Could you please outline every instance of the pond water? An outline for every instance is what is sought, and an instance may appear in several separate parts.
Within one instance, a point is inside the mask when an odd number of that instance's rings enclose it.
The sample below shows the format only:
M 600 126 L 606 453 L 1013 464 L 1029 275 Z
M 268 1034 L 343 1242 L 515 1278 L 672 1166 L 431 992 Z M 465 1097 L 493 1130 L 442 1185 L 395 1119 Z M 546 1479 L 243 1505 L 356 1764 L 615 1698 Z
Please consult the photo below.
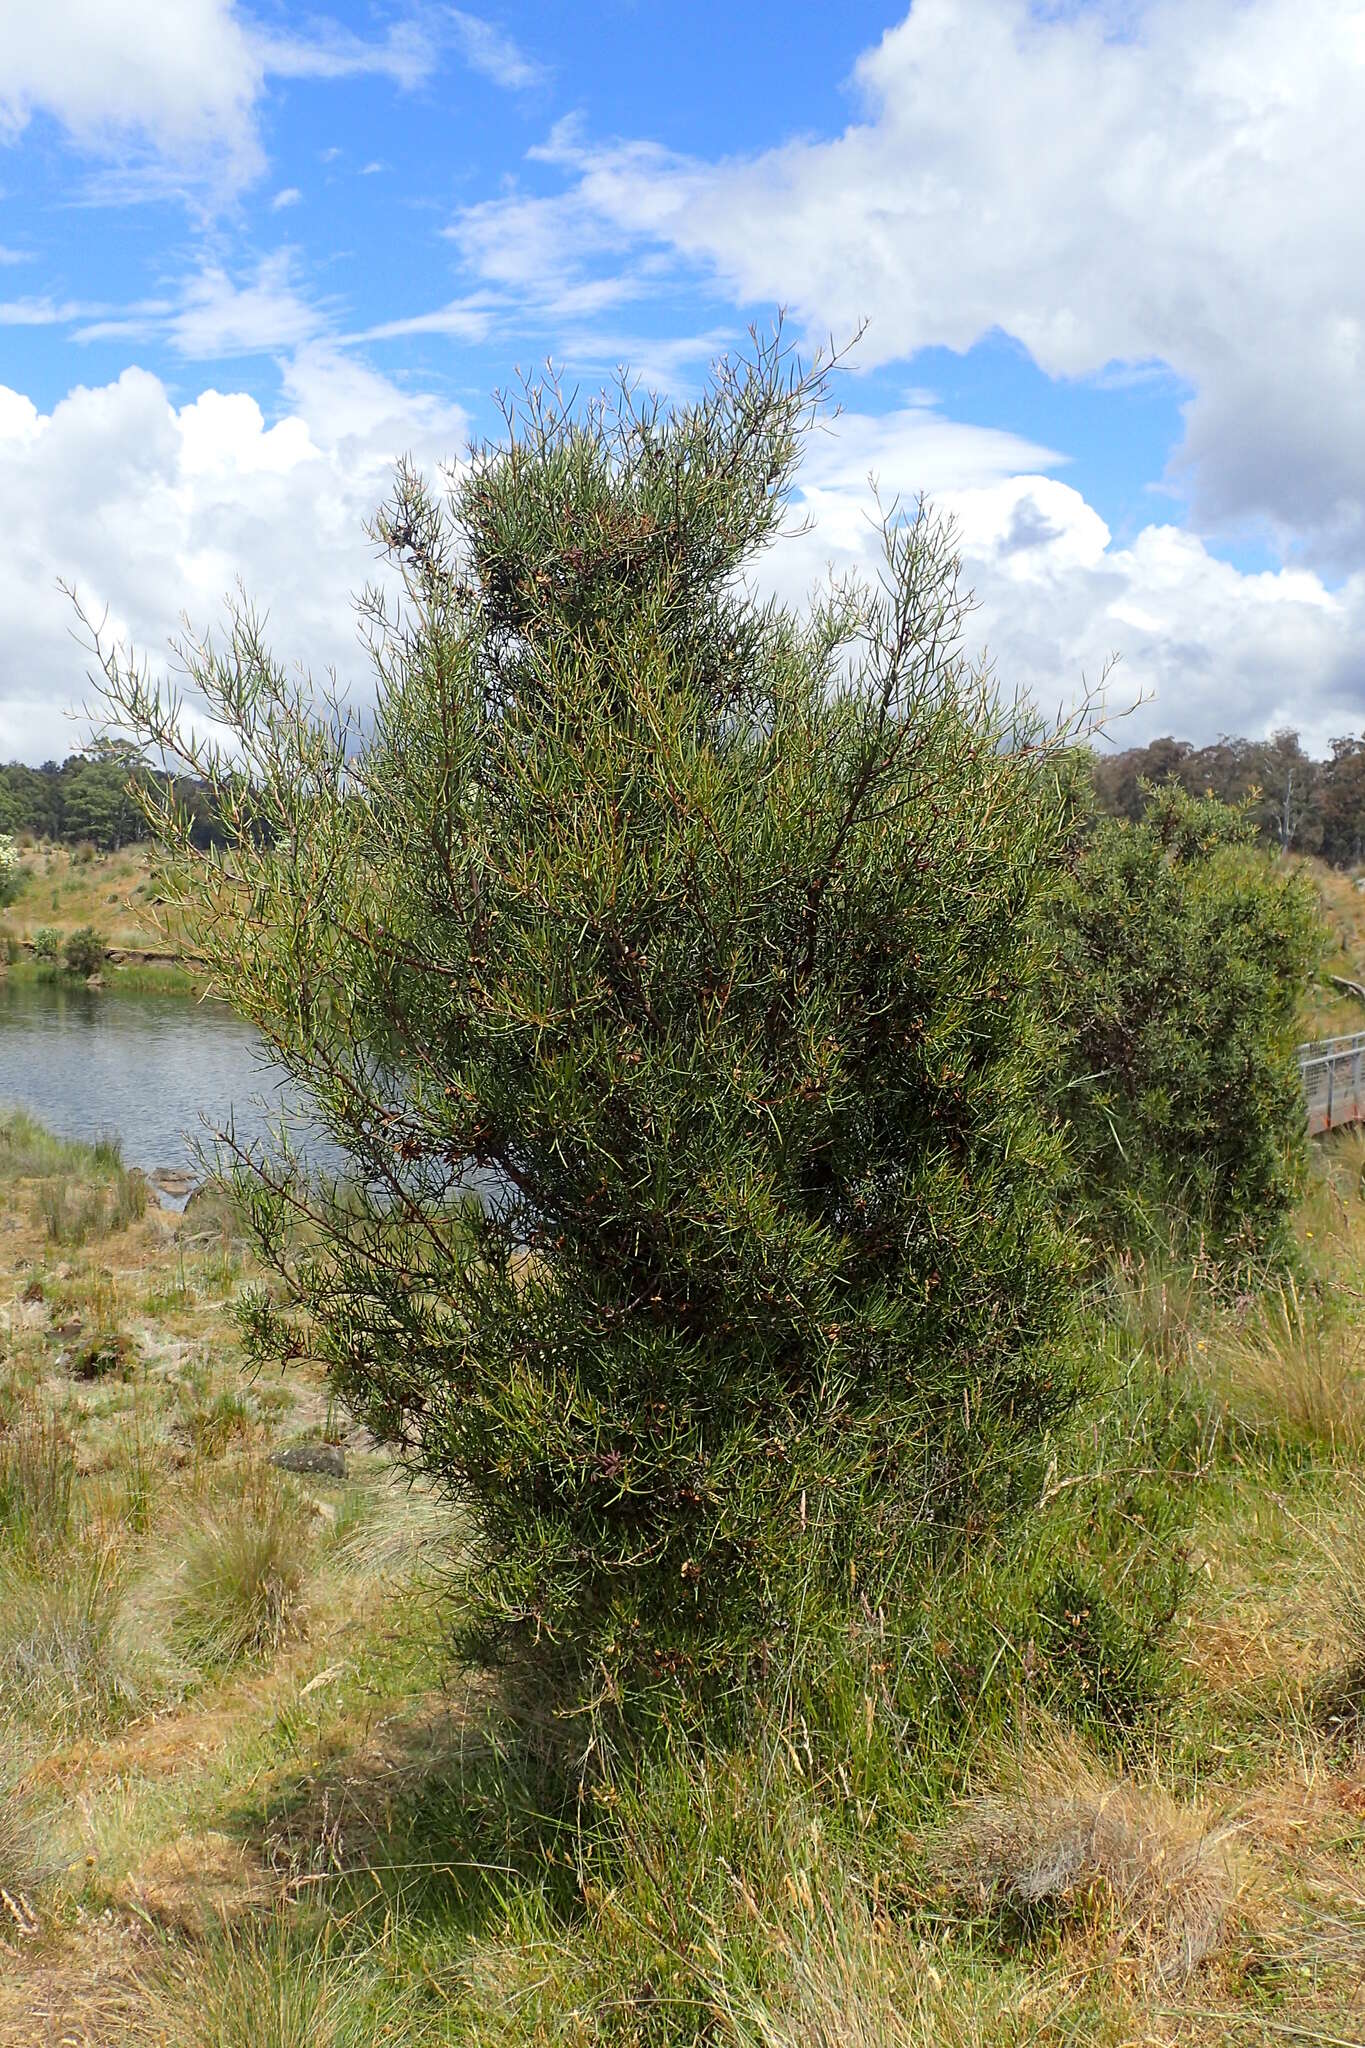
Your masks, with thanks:
M 0 976 L 0 1105 L 20 1105 L 58 1135 L 88 1141 L 103 1133 L 118 1133 L 126 1162 L 151 1171 L 160 1166 L 195 1169 L 192 1141 L 206 1139 L 204 1119 L 216 1130 L 233 1118 L 239 1139 L 265 1138 L 269 1121 L 296 1104 L 281 1090 L 279 1070 L 272 1071 L 257 1032 L 223 1003 L 176 996 L 135 995 L 63 982 L 17 982 Z M 303 1145 L 317 1157 L 333 1156 L 325 1138 L 302 1131 Z

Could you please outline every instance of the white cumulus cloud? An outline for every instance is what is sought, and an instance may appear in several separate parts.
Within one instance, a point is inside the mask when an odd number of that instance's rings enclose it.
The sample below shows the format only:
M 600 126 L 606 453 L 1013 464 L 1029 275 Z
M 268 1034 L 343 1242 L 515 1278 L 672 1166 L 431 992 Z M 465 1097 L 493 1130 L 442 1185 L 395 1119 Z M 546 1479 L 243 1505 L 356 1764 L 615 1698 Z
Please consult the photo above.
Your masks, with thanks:
M 365 39 L 332 22 L 310 18 L 305 32 L 272 35 L 235 0 L 49 0 L 37 8 L 24 0 L 0 0 L 0 141 L 15 142 L 37 116 L 47 116 L 81 149 L 154 183 L 209 177 L 229 189 L 255 176 L 265 165 L 255 114 L 268 77 L 336 79 L 374 73 L 410 90 L 431 74 L 439 60 L 442 36 L 418 17 L 397 21 L 379 38 Z
M 352 597 L 376 572 L 363 524 L 387 492 L 395 457 L 409 451 L 428 467 L 461 452 L 467 431 L 462 411 L 428 396 L 413 396 L 357 363 L 320 346 L 301 349 L 288 369 L 281 417 L 268 423 L 254 397 L 210 390 L 178 407 L 155 375 L 132 368 L 106 387 L 75 389 L 45 414 L 23 395 L 0 386 L 0 524 L 11 538 L 0 560 L 0 635 L 7 652 L 0 678 L 0 759 L 60 757 L 77 746 L 86 728 L 65 714 L 88 697 L 86 656 L 72 636 L 73 616 L 56 583 L 73 581 L 97 618 L 107 605 L 111 631 L 160 659 L 184 611 L 198 628 L 215 623 L 238 576 L 269 615 L 279 654 L 366 684 L 367 665 L 357 643 Z
M 178 406 L 156 376 L 134 368 L 103 388 L 78 388 L 44 414 L 25 395 L 0 387 L 0 522 L 11 539 L 0 558 L 0 759 L 65 754 L 83 734 L 65 712 L 86 699 L 86 663 L 57 580 L 72 581 L 117 634 L 159 657 L 184 611 L 197 626 L 212 625 L 237 578 L 268 612 L 278 654 L 369 690 L 369 668 L 357 644 L 351 597 L 376 571 L 363 523 L 386 493 L 395 457 L 408 451 L 429 471 L 463 452 L 468 424 L 458 407 L 401 388 L 350 354 L 315 341 L 285 362 L 278 417 L 269 422 L 251 395 L 211 389 Z M 988 645 L 1004 686 L 1027 689 L 1047 711 L 1071 701 L 1116 648 L 1124 657 L 1111 698 L 1120 707 L 1141 693 L 1153 700 L 1115 729 L 1119 743 L 1170 729 L 1196 739 L 1296 723 L 1319 751 L 1335 733 L 1359 729 L 1365 693 L 1365 574 L 1332 589 L 1303 567 L 1249 575 L 1212 556 L 1193 535 L 1154 524 L 1123 545 L 1063 475 L 1056 453 L 1017 436 L 949 421 L 923 393 L 882 417 L 850 411 L 811 441 L 792 524 L 810 527 L 776 546 L 758 567 L 761 582 L 799 605 L 827 568 L 873 570 L 878 548 L 868 474 L 876 475 L 885 504 L 925 489 L 954 520 L 980 607 L 970 623 L 971 646 Z
M 536 155 L 561 169 L 565 188 L 544 198 L 519 192 L 467 209 L 452 227 L 467 262 L 489 281 L 543 299 L 548 274 L 561 295 L 637 291 L 642 257 L 661 253 L 749 306 L 785 302 L 816 334 L 844 337 L 866 316 L 863 365 L 896 361 L 929 344 L 963 350 L 997 327 L 1019 339 L 1050 376 L 1090 376 L 1115 363 L 1165 362 L 1194 388 L 1179 460 L 1193 491 L 1196 519 L 1212 527 L 1261 522 L 1343 570 L 1365 562 L 1365 24 L 1365 0 L 1110 0 L 1043 8 L 1024 0 L 918 0 L 855 68 L 861 115 L 839 134 L 712 161 L 676 155 L 649 141 L 593 143 L 565 124 Z
M 799 504 L 810 529 L 772 551 L 761 573 L 789 602 L 800 602 L 828 569 L 875 574 L 881 545 L 870 511 L 867 475 L 874 474 L 887 505 L 927 490 L 937 512 L 952 519 L 977 608 L 969 621 L 967 651 L 988 653 L 1004 690 L 1026 694 L 1047 714 L 1071 709 L 1118 655 L 1107 696 L 1114 744 L 1129 745 L 1167 731 L 1201 742 L 1226 731 L 1262 736 L 1284 725 L 1299 728 L 1311 749 L 1325 755 L 1330 738 L 1365 726 L 1365 571 L 1332 588 L 1302 566 L 1248 574 L 1213 554 L 1196 535 L 1167 524 L 1148 524 L 1126 543 L 1116 541 L 1102 517 L 1065 478 L 1043 473 L 1056 459 L 1007 435 L 957 426 L 920 404 L 882 418 L 846 414 L 831 436 L 816 439 L 801 475 Z

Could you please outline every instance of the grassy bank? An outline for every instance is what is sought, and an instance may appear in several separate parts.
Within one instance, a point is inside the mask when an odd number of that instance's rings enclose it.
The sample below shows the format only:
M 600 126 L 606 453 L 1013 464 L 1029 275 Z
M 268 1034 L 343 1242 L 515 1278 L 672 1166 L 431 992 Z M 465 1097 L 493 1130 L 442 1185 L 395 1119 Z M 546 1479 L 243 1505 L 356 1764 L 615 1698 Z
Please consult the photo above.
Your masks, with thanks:
M 130 994 L 196 996 L 204 992 L 204 977 L 186 964 L 126 960 L 106 961 L 99 978 L 100 984 Z M 0 975 L 16 986 L 84 987 L 89 985 L 86 979 L 58 965 L 21 953 L 14 961 L 0 964 Z
M 34 955 L 33 946 L 41 933 L 53 934 L 59 958 L 71 934 L 87 929 L 94 931 L 111 956 L 102 970 L 105 982 L 131 992 L 178 994 L 197 992 L 204 984 L 176 921 L 166 918 L 152 870 L 150 848 L 136 845 L 105 855 L 57 845 L 37 844 L 21 849 L 20 878 L 14 900 L 0 914 L 0 970 L 21 981 L 53 974 L 53 966 Z
M 912 1723 L 896 1683 L 900 1647 L 868 1639 L 832 1697 L 794 1655 L 770 1716 L 742 1754 L 679 1744 L 644 1767 L 599 1770 L 586 1803 L 565 1795 L 557 1729 L 508 1714 L 495 1684 L 454 1669 L 444 1646 L 459 1598 L 460 1528 L 438 1501 L 400 1485 L 386 1456 L 345 1428 L 308 1372 L 244 1380 L 229 1310 L 251 1264 L 231 1209 L 207 1198 L 179 1217 L 155 1208 L 110 1147 L 70 1147 L 11 1117 L 0 1151 L 0 2041 L 213 2044 L 703 2042 L 745 2048 L 1052 2042 L 1351 2042 L 1365 2035 L 1365 1140 L 1345 1136 L 1324 1152 L 1299 1227 L 1309 1278 L 1259 1299 L 1221 1299 L 1197 1271 L 1125 1266 L 1106 1285 L 1093 1328 L 1107 1360 L 1104 1399 L 1085 1420 L 1086 1455 L 1053 1478 L 1042 1544 L 1076 1557 L 1096 1542 L 1096 1517 L 1143 1514 L 1147 1480 L 1187 1529 L 1187 1577 L 1168 1682 L 1117 1735 L 1086 1714 L 1020 1723 L 997 1679 L 1030 1645 L 1004 1641 L 968 1669 L 950 1644 Z M 345 1436 L 345 1477 L 280 1469 L 271 1454 Z M 929 1645 L 948 1611 L 924 1588 Z

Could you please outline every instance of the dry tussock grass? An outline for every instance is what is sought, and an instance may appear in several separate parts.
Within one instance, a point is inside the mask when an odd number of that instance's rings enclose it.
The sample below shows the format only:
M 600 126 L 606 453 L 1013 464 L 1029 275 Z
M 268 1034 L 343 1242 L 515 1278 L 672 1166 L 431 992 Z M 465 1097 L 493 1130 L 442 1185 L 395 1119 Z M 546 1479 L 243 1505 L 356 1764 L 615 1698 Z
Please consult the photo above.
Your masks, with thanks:
M 1195 1347 L 1191 1358 L 1198 1373 L 1223 1402 L 1230 1421 L 1245 1433 L 1323 1445 L 1334 1455 L 1358 1455 L 1365 1447 L 1365 1329 L 1353 1322 L 1324 1323 L 1302 1299 L 1290 1281 L 1234 1327 Z
M 1218 1946 L 1240 1885 L 1229 1829 L 1212 1826 L 1208 1814 L 1178 1802 L 1158 1786 L 1115 1777 L 1074 1739 L 1057 1729 L 1037 1736 L 1008 1760 L 991 1787 L 965 1802 L 958 1817 L 941 1831 L 930 1856 L 934 1875 L 951 1893 L 981 1910 L 1005 1908 L 1025 1918 L 1043 1911 L 1084 1928 L 1160 1982 L 1179 1981 L 1189 1976 Z
M 32 1896 L 39 1881 L 36 1831 L 30 1811 L 15 1781 L 16 1775 L 0 1753 L 0 1938 L 25 1936 L 36 1930 Z
M 1161 1366 L 1184 1366 L 1192 1360 L 1198 1336 L 1213 1319 L 1214 1311 L 1207 1277 L 1197 1265 L 1129 1257 L 1117 1261 L 1109 1281 L 1114 1317 L 1132 1342 Z
M 1319 1720 L 1332 1729 L 1355 1736 L 1365 1731 L 1365 1482 L 1354 1476 L 1345 1490 L 1341 1511 L 1303 1534 L 1318 1555 L 1329 1592 L 1329 1608 L 1333 1629 L 1334 1667 L 1320 1676 L 1316 1702 Z
M 712 2004 L 722 2040 L 737 2048 L 998 2048 L 1039 2039 L 1061 1997 L 1056 1987 L 1041 1981 L 1026 1987 L 971 1973 L 958 1958 L 933 1954 L 861 1908 L 811 1901 L 805 1913 L 768 1928 L 765 1975 L 777 1988 L 761 1991 L 734 1981 L 734 1968 L 717 1948 L 712 1979 Z
M 274 1483 L 272 1474 L 249 1470 L 240 1489 L 204 1506 L 199 1526 L 186 1529 L 181 1565 L 174 1582 L 170 1629 L 175 1648 L 195 1662 L 215 1666 L 277 1651 L 300 1623 L 309 1552 L 306 1514 L 297 1498 Z
M 270 1895 L 269 1876 L 247 1845 L 219 1831 L 212 1830 L 186 1834 L 153 1849 L 119 1888 L 116 1901 L 148 1923 L 197 1940 L 216 1927 L 226 1928 L 246 1913 L 267 1903 Z

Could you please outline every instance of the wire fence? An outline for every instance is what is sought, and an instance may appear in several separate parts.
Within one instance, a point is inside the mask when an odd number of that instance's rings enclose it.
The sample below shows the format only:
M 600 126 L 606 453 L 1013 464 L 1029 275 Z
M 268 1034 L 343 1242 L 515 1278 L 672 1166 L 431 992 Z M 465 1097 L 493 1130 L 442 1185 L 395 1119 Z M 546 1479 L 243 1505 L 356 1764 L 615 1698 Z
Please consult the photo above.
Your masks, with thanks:
M 1311 1042 L 1297 1048 L 1310 1134 L 1319 1134 L 1344 1124 L 1365 1121 L 1365 1031 L 1347 1036 Z

